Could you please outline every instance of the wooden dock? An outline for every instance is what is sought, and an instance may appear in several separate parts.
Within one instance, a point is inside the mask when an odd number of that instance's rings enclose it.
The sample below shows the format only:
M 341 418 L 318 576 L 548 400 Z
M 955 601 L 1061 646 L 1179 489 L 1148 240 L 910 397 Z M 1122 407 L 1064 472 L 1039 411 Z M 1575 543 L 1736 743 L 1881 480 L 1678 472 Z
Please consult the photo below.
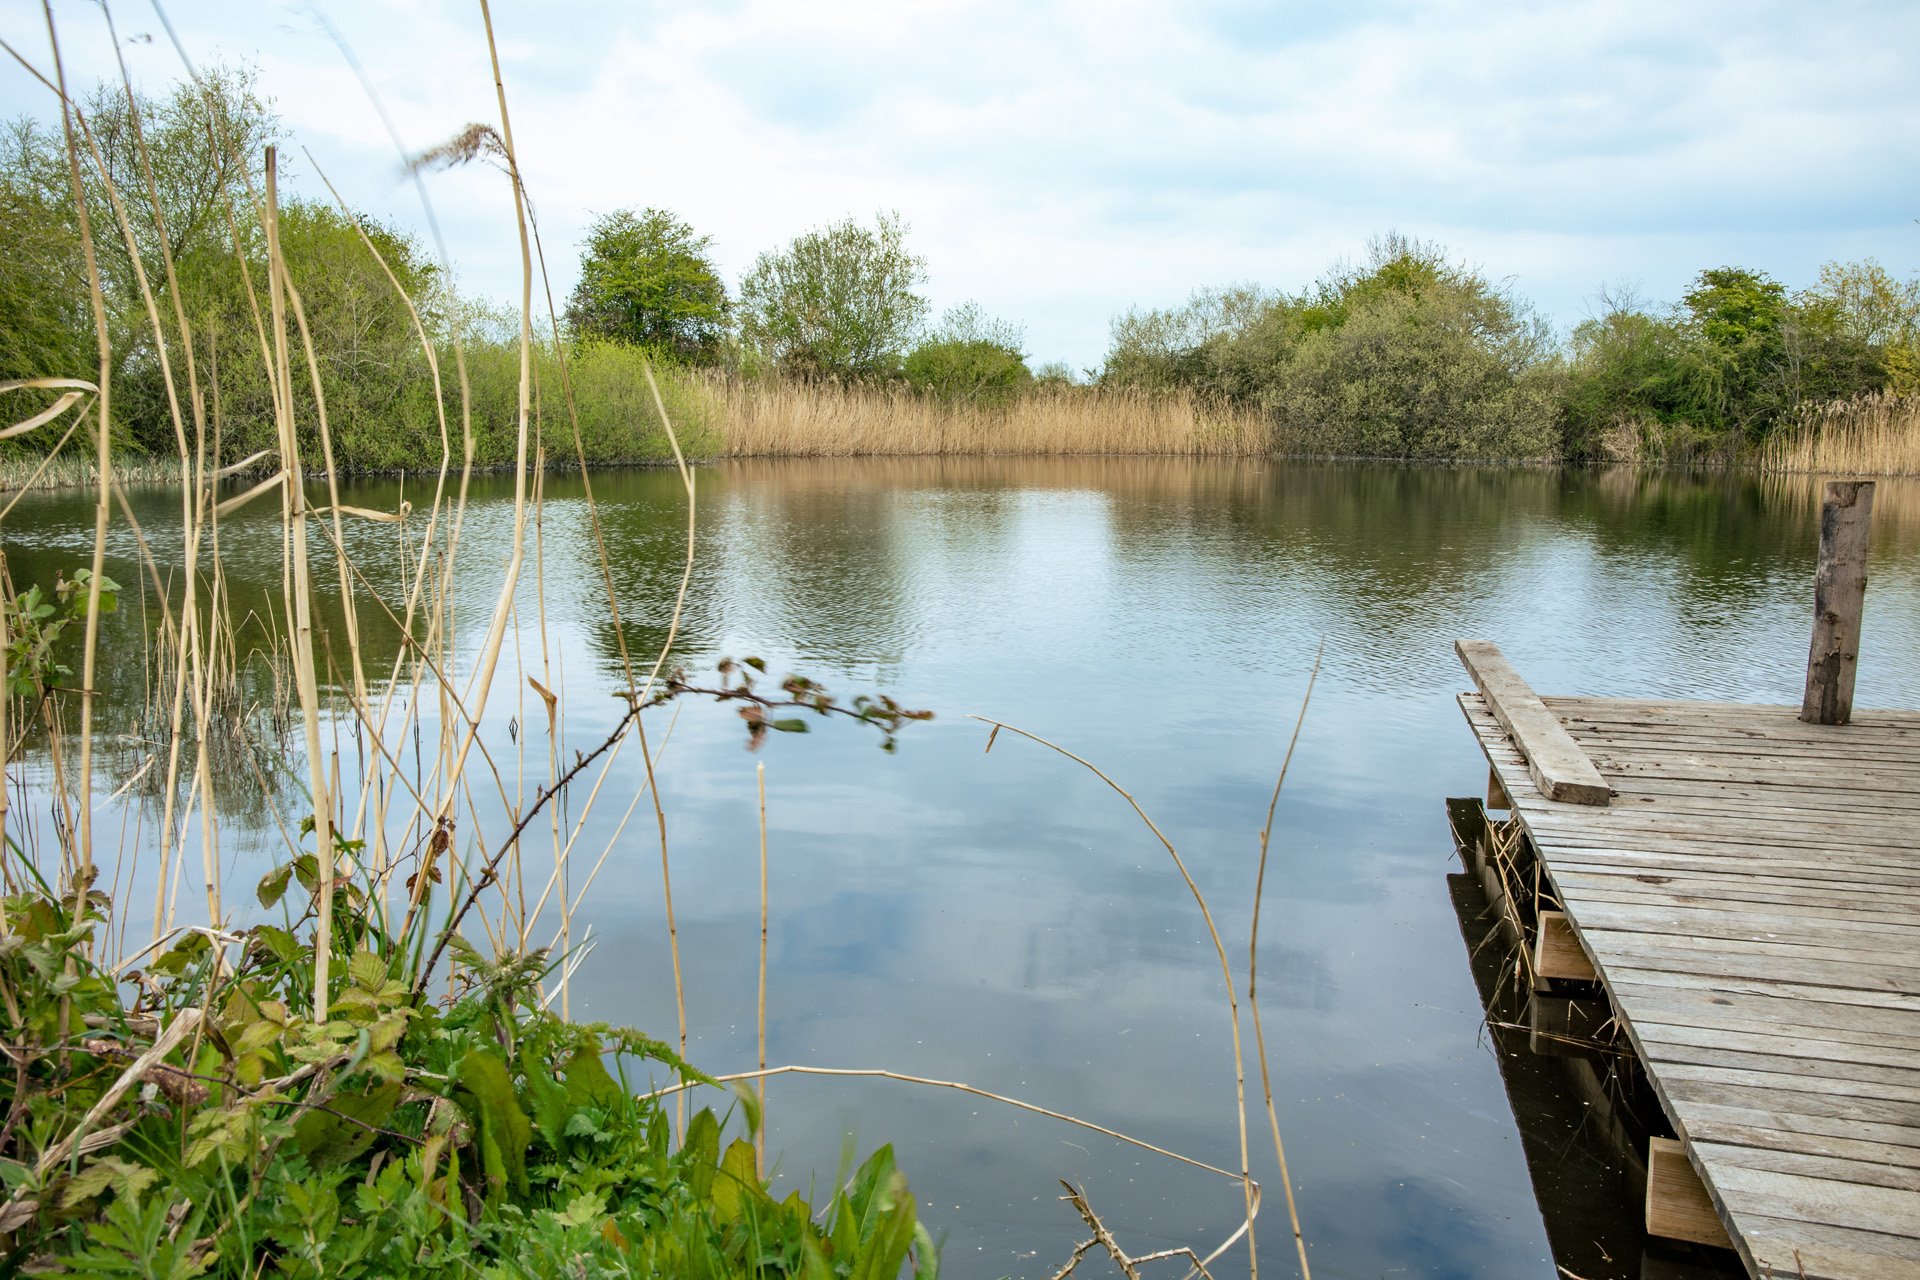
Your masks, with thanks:
M 1799 708 L 1585 698 L 1535 698 L 1495 651 L 1477 653 L 1487 691 L 1459 700 L 1544 874 L 1543 906 L 1561 910 L 1604 989 L 1729 1237 L 1753 1275 L 1814 1280 L 1920 1277 L 1920 712 L 1859 712 L 1847 726 L 1803 723 Z M 1539 777 L 1555 769 L 1591 766 L 1611 792 L 1579 802 L 1547 799 Z M 1542 707 L 1566 742 L 1526 738 L 1528 708 Z
M 1646 1158 L 1649 1232 L 1735 1248 L 1753 1277 L 1810 1280 L 1920 1280 L 1920 712 L 1855 712 L 1852 706 L 1866 577 L 1873 483 L 1835 480 L 1825 488 L 1805 693 L 1800 707 L 1538 696 L 1490 643 L 1464 640 L 1456 647 L 1478 690 L 1459 701 L 1490 763 L 1489 803 L 1508 809 L 1530 844 L 1535 878 L 1518 922 L 1536 982 L 1597 981 L 1677 1136 L 1653 1140 Z

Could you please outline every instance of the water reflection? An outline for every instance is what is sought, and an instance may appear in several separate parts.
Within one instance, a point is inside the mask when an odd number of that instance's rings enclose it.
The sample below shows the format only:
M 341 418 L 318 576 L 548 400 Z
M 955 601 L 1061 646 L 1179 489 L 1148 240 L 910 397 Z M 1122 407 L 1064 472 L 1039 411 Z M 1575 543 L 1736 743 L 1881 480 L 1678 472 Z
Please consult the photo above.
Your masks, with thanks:
M 1320 1276 L 1552 1274 L 1549 1249 L 1444 880 L 1452 852 L 1440 798 L 1478 790 L 1485 768 L 1452 700 L 1464 681 L 1449 646 L 1461 634 L 1494 638 L 1542 691 L 1795 701 L 1804 664 L 1814 543 L 1812 484 L 1729 476 L 1087 459 L 734 463 L 700 473 L 701 529 L 678 658 L 693 666 L 750 651 L 844 689 L 879 686 L 942 717 L 910 730 L 894 758 L 849 726 L 776 743 L 766 752 L 772 861 L 772 1057 L 960 1079 L 1104 1122 L 1221 1165 L 1238 1162 L 1228 1025 L 1211 945 L 1164 852 L 1110 791 L 1069 761 L 1003 736 L 989 756 L 968 711 L 1006 718 L 1088 754 L 1131 789 L 1180 847 L 1244 970 L 1258 829 L 1317 644 L 1327 661 L 1280 812 L 1259 959 L 1278 1103 Z M 893 1139 L 959 1274 L 1050 1274 L 1078 1237 L 1053 1179 L 1075 1178 L 1131 1249 L 1217 1242 L 1240 1220 L 1236 1186 L 1097 1137 L 961 1096 L 885 1083 L 781 1079 L 770 1088 L 769 1118 L 784 1177 L 829 1176 L 856 1115 L 864 1142 Z M 667 745 L 662 775 L 697 1061 L 716 1070 L 751 1062 L 757 928 L 754 769 L 731 711 L 688 706 Z M 579 482 L 549 477 L 501 701 L 524 725 L 541 723 L 525 677 L 562 686 L 568 749 L 592 747 L 617 711 L 620 651 Z M 674 1022 L 651 824 L 622 830 L 582 919 L 597 940 L 574 994 L 574 1013 L 661 1030 Z M 684 497 L 670 472 L 597 475 L 593 486 L 631 653 L 648 659 L 664 638 L 683 565 Z M 1858 694 L 1863 706 L 1920 706 L 1920 501 L 1909 486 L 1882 484 Z M 419 531 L 361 524 L 348 532 L 367 572 L 355 608 L 377 670 L 406 651 L 399 625 Z M 510 486 L 481 478 L 463 532 L 452 628 L 471 655 L 511 538 Z M 90 498 L 27 498 L 0 534 L 16 582 L 45 578 L 85 554 Z M 244 514 L 223 531 L 224 565 L 237 597 L 278 614 L 278 529 Z M 643 776 L 626 756 L 579 846 L 597 856 Z M 107 629 L 119 708 L 143 667 L 136 610 Z M 1286 1274 L 1289 1242 L 1273 1196 L 1260 1225 L 1264 1264 Z M 162 548 L 171 498 L 134 498 L 151 543 Z M 487 741 L 502 761 L 546 748 L 541 729 L 517 744 L 499 727 Z M 403 493 L 394 482 L 360 488 L 345 501 L 390 510 Z M 132 534 L 117 526 L 109 573 L 133 581 Z M 322 628 L 341 627 L 338 585 L 320 574 Z M 264 868 L 266 853 L 236 852 L 229 877 L 243 887 Z M 1272 1154 L 1255 1143 L 1256 1175 L 1276 1190 Z

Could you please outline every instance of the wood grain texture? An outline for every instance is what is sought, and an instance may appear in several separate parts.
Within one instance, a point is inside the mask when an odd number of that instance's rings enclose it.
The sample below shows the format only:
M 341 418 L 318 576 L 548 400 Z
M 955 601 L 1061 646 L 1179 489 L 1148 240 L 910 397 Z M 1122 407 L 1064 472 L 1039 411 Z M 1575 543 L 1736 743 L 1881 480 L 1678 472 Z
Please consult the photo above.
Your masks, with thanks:
M 1821 511 L 1818 562 L 1815 583 L 1815 616 L 1800 720 L 1823 725 L 1844 725 L 1850 721 L 1861 630 L 1874 482 L 1855 480 L 1828 481 Z
M 1532 781 L 1545 799 L 1604 807 L 1609 801 L 1612 789 L 1554 715 L 1506 661 L 1497 646 L 1485 641 L 1461 640 L 1455 644 L 1457 654 L 1483 696 L 1489 709 L 1509 734 L 1525 759 Z
M 1542 709 L 1614 788 L 1607 807 L 1560 804 L 1546 795 L 1522 746 L 1483 693 L 1461 696 L 1464 713 L 1543 868 L 1542 892 L 1575 936 L 1552 943 L 1557 957 L 1569 940 L 1592 965 L 1681 1142 L 1679 1161 L 1697 1177 L 1708 1208 L 1753 1276 L 1806 1276 L 1813 1280 L 1920 1277 L 1920 712 L 1859 711 L 1846 726 L 1802 722 L 1797 707 L 1559 697 L 1538 699 Z

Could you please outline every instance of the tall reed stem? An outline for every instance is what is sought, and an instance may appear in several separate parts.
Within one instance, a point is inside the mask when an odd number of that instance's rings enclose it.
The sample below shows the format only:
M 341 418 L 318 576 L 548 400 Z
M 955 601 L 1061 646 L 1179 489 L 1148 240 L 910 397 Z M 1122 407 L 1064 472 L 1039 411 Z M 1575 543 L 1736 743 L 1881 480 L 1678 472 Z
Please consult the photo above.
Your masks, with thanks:
M 266 209 L 277 419 L 283 476 L 282 500 L 291 558 L 285 582 L 287 616 L 292 619 L 294 672 L 301 708 L 311 794 L 318 875 L 318 912 L 314 966 L 313 1019 L 321 1024 L 328 1016 L 333 926 L 335 863 L 332 800 L 319 732 L 319 708 L 314 666 L 305 494 L 298 441 L 295 432 L 286 298 L 288 282 L 279 237 L 277 149 L 269 146 L 266 153 Z

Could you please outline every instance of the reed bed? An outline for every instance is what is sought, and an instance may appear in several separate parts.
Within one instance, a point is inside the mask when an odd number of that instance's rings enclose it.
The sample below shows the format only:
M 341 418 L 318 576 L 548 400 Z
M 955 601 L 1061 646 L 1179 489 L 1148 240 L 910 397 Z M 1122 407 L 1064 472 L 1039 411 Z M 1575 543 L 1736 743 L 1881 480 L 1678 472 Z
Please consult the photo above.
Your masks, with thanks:
M 1818 405 L 1804 405 L 1794 425 L 1766 445 L 1761 455 L 1761 465 L 1768 471 L 1856 475 L 1920 476 L 1920 395 L 1884 392 Z
M 0 494 L 41 491 L 84 490 L 96 488 L 97 469 L 93 459 L 65 452 L 47 455 L 11 454 L 0 458 Z M 116 482 L 123 486 L 177 485 L 181 482 L 182 470 L 178 458 L 129 456 L 123 453 L 115 458 L 113 472 Z
M 296 1254 L 306 1274 L 472 1275 L 503 1259 L 542 1277 L 640 1253 L 649 1269 L 763 1275 L 765 1250 L 787 1250 L 778 1273 L 823 1272 L 825 1239 L 855 1275 L 934 1274 L 934 1246 L 885 1147 L 819 1208 L 766 1194 L 763 1145 L 726 1148 L 712 1109 L 687 1116 L 684 1091 L 718 1083 L 691 1067 L 668 828 L 654 774 L 673 728 L 649 738 L 649 714 L 690 693 L 734 702 L 758 738 L 776 707 L 840 712 L 890 735 L 919 714 L 879 696 L 842 709 L 805 680 L 756 693 L 747 676 L 697 689 L 666 667 L 693 577 L 698 491 L 670 403 L 643 356 L 639 368 L 686 495 L 686 558 L 662 643 L 630 653 L 590 479 L 576 391 L 594 388 L 556 342 L 541 418 L 539 329 L 559 330 L 535 305 L 532 232 L 497 55 L 490 64 L 499 120 L 462 133 L 512 184 L 522 269 L 511 447 L 514 519 L 507 551 L 461 552 L 477 436 L 468 360 L 456 331 L 444 352 L 390 270 L 431 374 L 438 468 L 397 511 L 342 504 L 335 442 L 300 284 L 282 248 L 277 152 L 237 164 L 245 185 L 224 200 L 274 422 L 269 446 L 223 468 L 218 374 L 197 364 L 194 315 L 173 264 L 135 105 L 136 172 L 114 172 L 67 87 L 49 14 L 50 75 L 27 65 L 59 102 L 98 338 L 98 368 L 2 389 L 65 391 L 55 405 L 0 429 L 47 445 L 15 482 L 92 491 L 91 564 L 63 570 L 57 612 L 0 575 L 0 1019 L 14 1070 L 0 1079 L 6 1251 L 90 1273 L 253 1276 Z M 1268 452 L 1265 423 L 1188 398 L 1044 390 L 1003 409 L 944 405 L 901 392 L 716 382 L 702 391 L 727 407 L 727 455 L 1164 454 L 1234 458 Z M 573 748 L 547 632 L 541 469 L 569 445 L 581 470 L 628 707 L 599 745 Z M 574 924 L 602 866 L 657 847 L 678 1027 L 675 1042 L 566 1019 L 569 978 L 591 946 Z M 173 457 L 128 459 L 112 429 L 113 364 L 95 236 L 126 247 L 172 420 Z M 114 840 L 96 747 L 128 691 L 105 671 L 100 621 L 136 598 L 150 651 L 138 715 L 146 749 L 132 840 Z M 1020 1099 L 864 1066 L 844 1073 L 962 1091 L 1104 1133 L 1239 1184 L 1246 1219 L 1204 1262 L 1245 1240 L 1257 1276 L 1240 1004 L 1223 942 L 1175 847 L 1133 803 L 1191 893 L 1214 942 L 1235 1049 L 1239 1168 L 1227 1170 Z M 265 602 L 264 639 L 243 636 L 222 564 L 224 520 L 277 510 L 279 598 Z M 283 786 L 260 786 L 284 859 L 257 884 L 234 885 L 221 819 L 235 806 L 230 779 L 268 756 Z M 126 484 L 168 481 L 180 503 L 163 555 L 135 521 Z M 608 1077 L 605 1054 L 675 1077 L 671 1151 L 657 1098 Z M 359 521 L 390 527 L 398 553 L 376 587 L 347 530 Z M 22 646 L 28 665 L 9 669 L 10 628 L 57 625 L 78 672 L 50 665 L 51 643 Z M 118 526 L 138 535 L 138 577 L 111 584 L 102 569 Z M 456 626 L 454 582 L 483 564 L 493 597 Z M 602 846 L 576 848 L 609 790 L 627 805 Z M 39 755 L 11 827 L 8 764 L 30 747 Z M 719 1080 L 824 1070 L 769 1064 L 762 994 L 755 1070 Z M 655 1192 L 662 1178 L 687 1191 L 662 1225 Z M 351 1222 L 325 1207 L 340 1186 L 357 1188 Z M 136 909 L 121 892 L 136 883 L 158 886 Z M 626 833 L 643 799 L 654 831 Z M 645 784 L 621 787 L 637 751 Z M 212 112 L 208 146 L 230 149 Z
M 824 457 L 1002 455 L 1145 455 L 1235 457 L 1264 455 L 1273 449 L 1272 427 L 1256 413 L 1206 402 L 1188 393 L 1154 393 L 1069 387 L 1033 390 L 1004 405 L 947 402 L 897 388 L 739 379 L 716 387 L 724 399 L 724 452 L 729 457 Z

